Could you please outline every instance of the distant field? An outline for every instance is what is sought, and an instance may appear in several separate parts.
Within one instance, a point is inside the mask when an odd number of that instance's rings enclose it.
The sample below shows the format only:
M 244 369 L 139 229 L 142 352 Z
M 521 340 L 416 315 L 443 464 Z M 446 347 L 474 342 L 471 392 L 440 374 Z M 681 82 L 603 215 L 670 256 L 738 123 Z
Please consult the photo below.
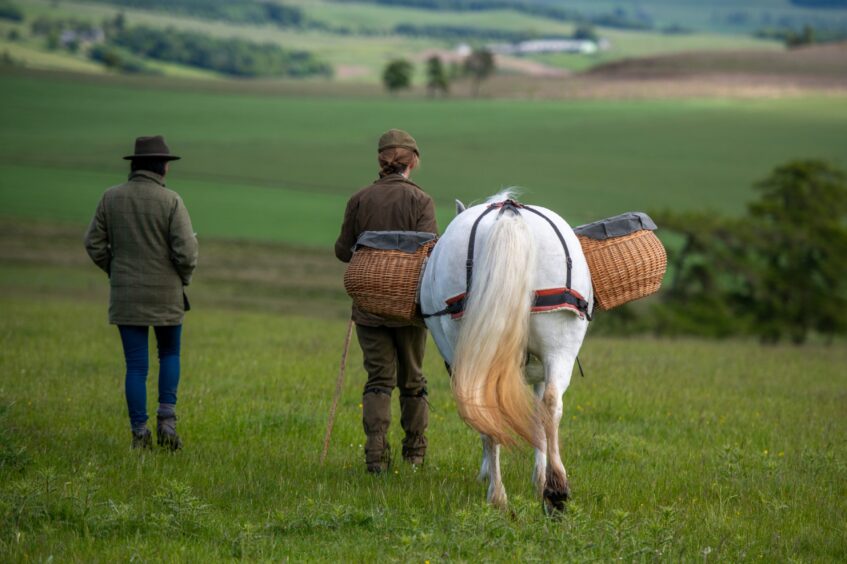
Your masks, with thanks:
M 785 49 L 780 43 L 773 41 L 766 41 L 743 35 L 723 35 L 704 33 L 696 33 L 677 35 L 671 35 L 652 32 L 633 32 L 603 28 L 600 34 L 611 42 L 611 49 L 592 55 L 550 54 L 534 55 L 532 59 L 547 64 L 576 71 L 582 71 L 603 63 L 633 57 L 642 57 L 660 54 L 683 53 L 694 51 L 739 51 L 743 52 L 748 50 L 781 52 Z
M 241 25 L 144 10 L 123 10 L 130 25 L 168 26 L 223 37 L 239 37 L 253 41 L 273 42 L 284 47 L 309 50 L 335 66 L 338 81 L 377 82 L 385 62 L 398 57 L 413 59 L 428 49 L 454 49 L 456 41 L 395 36 L 391 32 L 397 24 L 458 26 L 532 33 L 543 35 L 565 35 L 572 32 L 573 24 L 504 11 L 454 13 L 353 3 L 315 2 L 298 2 L 309 19 L 337 28 L 342 26 L 378 35 L 340 35 L 319 30 L 295 30 L 266 25 Z M 581 70 L 606 61 L 649 54 L 707 49 L 779 49 L 778 43 L 758 40 L 742 35 L 723 35 L 703 33 L 680 36 L 599 28 L 599 33 L 612 41 L 612 49 L 597 56 L 547 55 L 532 58 L 554 67 Z M 103 72 L 81 56 L 56 51 L 43 57 L 46 48 L 37 41 L 11 42 L 0 32 L 0 53 L 4 50 L 33 67 Z M 50 0 L 26 0 L 22 4 L 31 20 L 39 15 L 89 20 L 97 23 L 122 11 L 118 7 L 104 4 L 63 1 L 56 4 Z M 162 70 L 175 76 L 190 76 L 192 72 L 171 64 Z M 0 22 L 0 31 L 16 26 L 26 36 L 27 26 Z M 423 81 L 423 70 L 419 67 L 418 81 Z
M 843 27 L 847 21 L 847 10 L 835 8 L 828 9 L 800 7 L 793 4 L 788 0 L 746 0 L 742 2 L 735 0 L 640 0 L 636 3 L 623 3 L 618 0 L 567 0 L 567 7 L 589 13 L 610 13 L 621 7 L 627 9 L 630 14 L 641 11 L 650 16 L 658 26 L 679 25 L 700 30 L 710 30 L 725 33 L 745 33 L 764 27 L 776 25 L 784 18 L 792 18 L 796 28 L 802 26 L 803 21 L 813 24 L 831 24 L 839 21 Z M 539 0 L 552 5 L 562 5 L 562 0 Z
M 513 184 L 525 188 L 524 200 L 554 208 L 575 224 L 634 209 L 713 209 L 723 213 L 739 213 L 752 194 L 750 185 L 788 158 L 819 157 L 847 166 L 847 101 L 843 98 L 807 98 L 749 101 L 718 100 L 521 102 L 509 101 L 432 101 L 411 99 L 298 97 L 175 90 L 138 81 L 88 83 L 42 75 L 0 74 L 0 209 L 3 216 L 43 217 L 86 224 L 102 191 L 126 177 L 124 156 L 138 134 L 163 133 L 184 160 L 174 165 L 171 185 L 185 196 L 200 236 L 244 237 L 325 247 L 333 242 L 348 195 L 375 178 L 375 139 L 386 129 L 399 126 L 414 132 L 422 147 L 423 165 L 415 179 L 437 199 L 442 229 L 451 216 L 454 197 L 473 202 Z
M 783 77 L 786 83 L 812 79 L 842 83 L 847 82 L 847 43 L 843 42 L 781 51 L 746 50 L 742 51 L 703 51 L 684 53 L 666 53 L 658 55 L 610 62 L 593 68 L 588 74 L 593 77 L 650 79 L 659 78 L 701 77 L 705 80 L 716 74 L 735 75 L 748 78 L 754 84 L 759 76 Z
M 511 31 L 553 35 L 563 35 L 572 33 L 574 24 L 503 10 L 455 12 L 349 2 L 336 2 L 317 0 L 289 0 L 285 3 L 300 6 L 307 17 L 339 27 L 343 26 L 354 30 L 375 31 L 391 31 L 399 24 L 410 24 L 418 26 L 435 25 Z

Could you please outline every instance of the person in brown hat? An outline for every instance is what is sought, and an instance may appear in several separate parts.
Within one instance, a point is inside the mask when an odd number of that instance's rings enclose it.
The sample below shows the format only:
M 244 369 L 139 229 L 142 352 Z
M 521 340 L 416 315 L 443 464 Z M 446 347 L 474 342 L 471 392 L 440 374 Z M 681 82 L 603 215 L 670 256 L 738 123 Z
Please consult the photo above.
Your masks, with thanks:
M 185 205 L 178 194 L 166 188 L 164 179 L 169 169 L 169 162 L 181 158 L 172 154 L 162 136 L 136 138 L 134 153 L 123 158 L 132 161 L 128 182 L 109 188 L 102 196 L 84 239 L 86 249 L 93 262 L 108 274 L 110 281 L 109 322 L 118 326 L 126 363 L 125 390 L 131 427 L 133 448 L 152 448 L 152 435 L 147 428 L 146 383 L 148 368 L 148 327 L 153 326 L 157 341 L 159 364 L 159 406 L 157 412 L 157 443 L 174 451 L 182 447 L 182 442 L 176 431 L 175 403 L 180 376 L 180 345 L 184 313 L 189 307 L 183 288 L 190 283 L 198 258 L 198 243 Z
M 354 306 L 352 314 L 368 377 L 362 399 L 366 467 L 369 472 L 378 473 L 386 471 L 391 461 L 390 447 L 387 438 L 391 415 L 391 396 L 394 388 L 399 387 L 401 422 L 405 435 L 402 446 L 403 460 L 415 465 L 422 464 L 426 453 L 427 443 L 425 432 L 428 425 L 428 410 L 426 380 L 421 372 L 426 340 L 426 328 L 383 319 L 359 310 Z M 352 250 L 360 234 L 365 231 L 412 231 L 437 233 L 434 203 L 431 197 L 409 179 L 411 173 L 420 163 L 420 153 L 416 142 L 410 133 L 393 128 L 381 136 L 378 145 L 379 180 L 355 193 L 348 201 L 340 233 L 335 246 L 335 254 L 342 262 L 350 262 Z

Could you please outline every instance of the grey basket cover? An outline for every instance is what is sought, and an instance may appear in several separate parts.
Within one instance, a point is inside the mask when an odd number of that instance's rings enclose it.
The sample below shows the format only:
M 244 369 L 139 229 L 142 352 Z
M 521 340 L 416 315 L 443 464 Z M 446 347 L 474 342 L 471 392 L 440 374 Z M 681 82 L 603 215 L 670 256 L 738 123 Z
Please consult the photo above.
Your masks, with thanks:
M 354 249 L 363 246 L 384 250 L 397 250 L 409 253 L 415 253 L 421 245 L 434 239 L 438 236 L 434 233 L 410 231 L 364 231 L 358 238 Z
M 604 219 L 574 228 L 574 231 L 577 235 L 586 237 L 596 240 L 601 240 L 628 235 L 634 232 L 642 230 L 656 230 L 657 226 L 647 214 L 642 212 L 628 212 L 619 215 Z

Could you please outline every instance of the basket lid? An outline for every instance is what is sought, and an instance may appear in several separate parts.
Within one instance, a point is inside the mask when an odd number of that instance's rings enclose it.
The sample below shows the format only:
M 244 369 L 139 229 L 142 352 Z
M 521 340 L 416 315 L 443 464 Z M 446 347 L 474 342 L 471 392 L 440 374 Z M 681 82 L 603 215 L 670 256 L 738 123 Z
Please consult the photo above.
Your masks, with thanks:
M 647 214 L 642 212 L 628 212 L 574 228 L 574 232 L 579 236 L 587 237 L 591 239 L 601 240 L 628 235 L 634 232 L 642 230 L 656 230 L 657 226 Z
M 420 246 L 437 238 L 436 234 L 427 232 L 407 231 L 364 231 L 359 235 L 354 249 L 358 247 L 363 246 L 383 250 L 397 250 L 409 253 L 413 253 L 417 251 Z

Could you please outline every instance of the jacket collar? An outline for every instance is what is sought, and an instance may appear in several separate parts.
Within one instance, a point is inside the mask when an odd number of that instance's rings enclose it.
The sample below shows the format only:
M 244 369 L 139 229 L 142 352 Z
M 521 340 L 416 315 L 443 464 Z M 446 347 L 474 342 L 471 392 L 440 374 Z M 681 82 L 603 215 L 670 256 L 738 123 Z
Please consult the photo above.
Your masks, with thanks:
M 145 179 L 153 182 L 160 185 L 160 186 L 165 187 L 164 177 L 150 171 L 142 170 L 138 170 L 130 173 L 129 180 L 141 179 Z
M 375 183 L 389 183 L 404 182 L 420 189 L 420 187 L 415 183 L 401 174 L 399 173 L 392 173 L 378 179 Z

